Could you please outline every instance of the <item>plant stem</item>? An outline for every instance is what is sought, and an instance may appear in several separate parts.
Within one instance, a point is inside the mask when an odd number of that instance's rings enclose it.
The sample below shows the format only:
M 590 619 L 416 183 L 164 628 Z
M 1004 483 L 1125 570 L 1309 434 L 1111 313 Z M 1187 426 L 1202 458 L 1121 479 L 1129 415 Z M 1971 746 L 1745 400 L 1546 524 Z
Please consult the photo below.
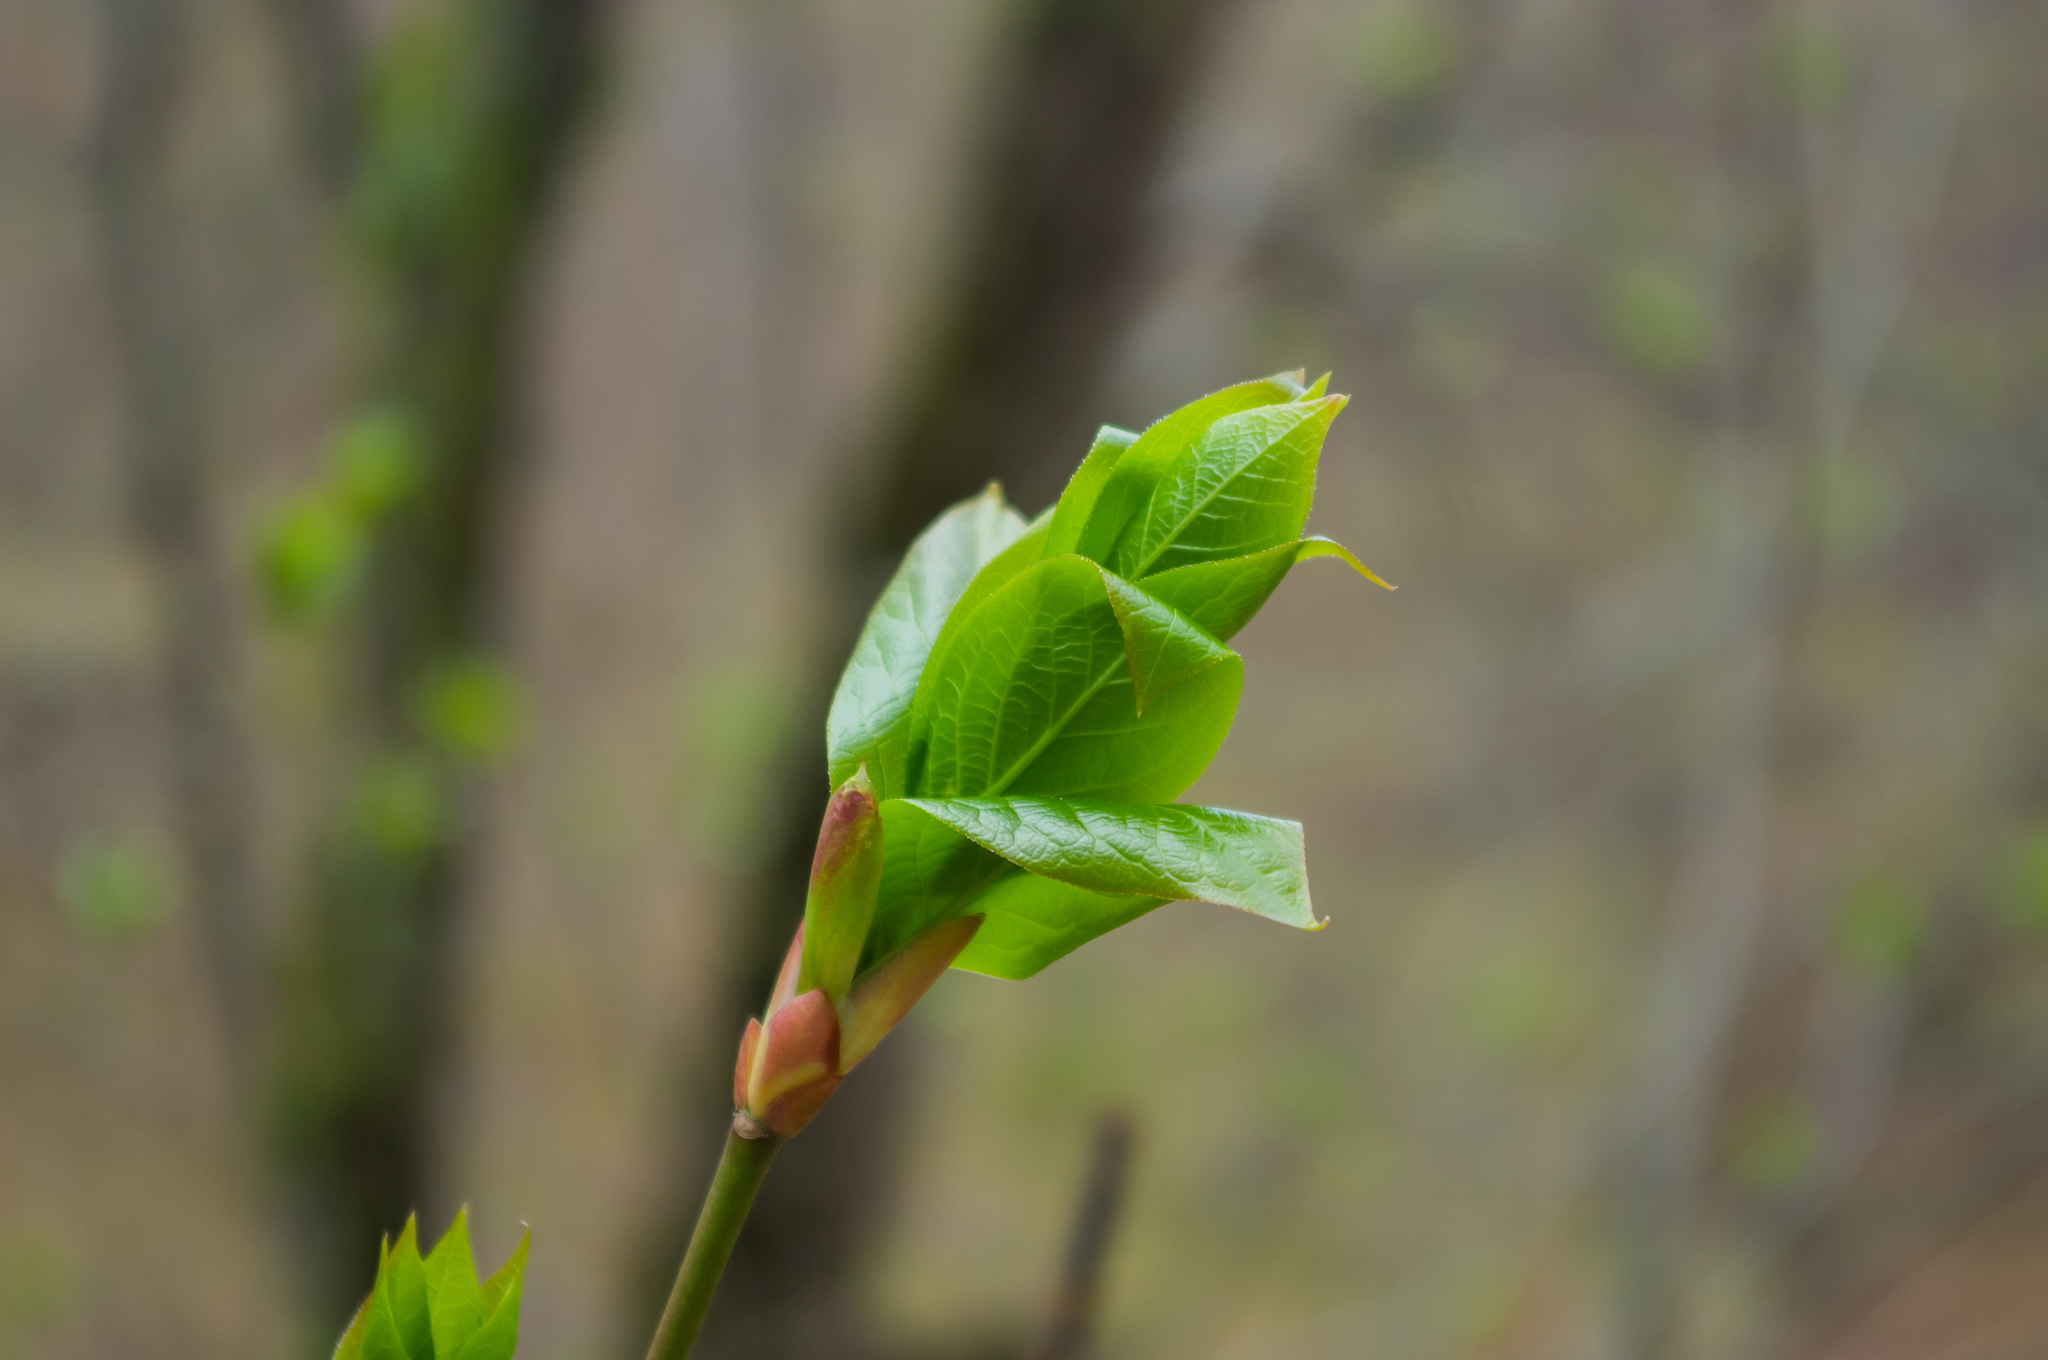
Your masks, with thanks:
M 648 1360 L 685 1360 L 689 1354 L 757 1192 L 783 1140 L 775 1138 L 745 1139 L 735 1130 L 730 1133 L 648 1354 Z

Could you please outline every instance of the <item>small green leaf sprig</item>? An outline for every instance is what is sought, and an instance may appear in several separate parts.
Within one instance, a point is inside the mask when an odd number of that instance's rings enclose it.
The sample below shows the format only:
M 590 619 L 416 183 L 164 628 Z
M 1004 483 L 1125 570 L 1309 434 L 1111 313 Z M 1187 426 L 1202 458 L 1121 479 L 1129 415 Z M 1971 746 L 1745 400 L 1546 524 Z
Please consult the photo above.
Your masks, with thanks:
M 763 1017 L 748 1024 L 734 1077 L 735 1129 L 743 1138 L 786 1139 L 811 1120 L 843 1079 L 948 967 L 1024 979 L 1086 942 L 1174 899 L 1205 900 L 1315 930 L 1299 823 L 1173 802 L 1204 772 L 1231 726 L 1243 683 L 1243 659 L 1227 645 L 1300 560 L 1331 555 L 1385 586 L 1342 545 L 1304 534 L 1323 438 L 1346 400 L 1293 373 L 1237 385 L 1187 405 L 1138 434 L 1105 426 L 1057 504 L 1031 523 L 1007 505 L 997 487 L 946 512 L 920 536 L 874 607 L 834 697 L 826 734 L 831 783 L 805 914 Z
M 465 1208 L 424 1260 L 418 1251 L 416 1221 L 409 1219 L 396 1244 L 384 1243 L 373 1290 L 358 1310 L 334 1352 L 334 1360 L 511 1360 L 516 1344 L 523 1275 L 530 1242 L 525 1235 L 510 1259 L 487 1281 L 479 1282 L 472 1254 Z

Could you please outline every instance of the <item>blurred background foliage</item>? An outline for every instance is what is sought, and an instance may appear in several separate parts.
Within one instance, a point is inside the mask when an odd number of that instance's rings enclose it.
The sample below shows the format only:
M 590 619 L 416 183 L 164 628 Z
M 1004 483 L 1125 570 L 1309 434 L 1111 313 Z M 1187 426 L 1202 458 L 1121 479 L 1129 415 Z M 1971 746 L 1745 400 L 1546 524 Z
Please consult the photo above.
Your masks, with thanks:
M 1304 364 L 1354 396 L 1327 449 L 1315 522 L 1403 588 L 1389 597 L 1311 567 L 1243 635 L 1249 686 L 1237 731 L 1193 798 L 1301 818 L 1329 931 L 1307 939 L 1211 908 L 1170 906 L 1022 985 L 954 975 L 784 1158 L 708 1339 L 715 1356 L 1021 1357 L 1043 1330 L 1097 1112 L 1127 1111 L 1137 1148 L 1105 1280 L 1099 1353 L 1129 1356 L 2000 1358 L 2048 1348 L 2048 261 L 2048 13 L 2015 0 L 1096 0 L 269 0 L 10 0 L 0 36 L 0 1357 L 316 1355 L 411 1204 L 435 1234 L 466 1201 L 488 1260 L 534 1227 L 522 1354 L 545 1360 L 636 1354 L 716 1142 L 733 1039 L 794 921 L 823 787 L 819 714 L 861 612 L 910 532 L 995 476 L 1028 511 L 1050 500 L 1100 420 L 1134 425 L 1224 382 Z

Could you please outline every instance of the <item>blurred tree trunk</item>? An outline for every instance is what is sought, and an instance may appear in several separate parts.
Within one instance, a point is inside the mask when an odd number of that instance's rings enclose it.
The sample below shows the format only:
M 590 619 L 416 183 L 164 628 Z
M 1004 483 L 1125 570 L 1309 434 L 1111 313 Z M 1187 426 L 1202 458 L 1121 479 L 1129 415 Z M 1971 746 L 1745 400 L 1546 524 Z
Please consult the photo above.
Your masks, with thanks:
M 1087 448 L 1100 379 L 1145 295 L 1152 194 L 1228 0 L 1026 0 L 1011 18 L 983 142 L 973 166 L 950 289 L 862 474 L 878 491 L 844 534 L 835 627 L 821 643 L 821 668 L 799 731 L 805 744 L 788 769 L 777 816 L 779 846 L 740 925 L 725 1029 L 713 1042 L 719 1054 L 765 997 L 800 914 L 825 789 L 815 739 L 842 662 L 878 586 L 913 536 L 946 505 L 1002 478 L 1031 506 L 1051 495 Z M 757 1358 L 868 1353 L 849 1289 L 852 1264 L 889 1197 L 913 1036 L 899 1033 L 780 1159 L 737 1249 L 703 1343 L 704 1354 Z M 711 1097 L 685 1120 L 674 1195 L 651 1241 L 645 1295 L 651 1320 L 685 1243 L 729 1104 L 729 1076 L 722 1063 L 695 1087 Z
M 235 718 L 242 684 L 234 570 L 214 516 L 201 398 L 202 374 L 196 343 L 199 327 L 178 246 L 166 179 L 169 145 L 188 64 L 185 0 L 103 0 L 103 92 L 92 152 L 101 260 L 127 383 L 127 489 L 130 519 L 160 592 L 160 694 L 169 746 L 170 814 L 237 1093 L 244 1094 L 261 1027 L 261 985 L 256 944 L 247 751 Z
M 317 1320 L 337 1327 L 371 1279 L 378 1239 L 428 1202 L 433 1102 L 451 1031 L 451 947 L 473 856 L 477 762 L 490 756 L 490 736 L 465 729 L 501 723 L 505 680 L 481 657 L 494 635 L 500 510 L 517 446 L 517 383 L 535 252 L 587 97 L 600 12 L 598 0 L 513 0 L 491 5 L 451 5 L 404 17 L 368 69 L 348 212 L 379 327 L 367 358 L 366 405 L 389 412 L 405 432 L 391 502 L 376 518 L 364 595 L 351 622 L 350 768 L 320 847 L 315 892 L 295 943 L 272 1094 L 277 1133 Z

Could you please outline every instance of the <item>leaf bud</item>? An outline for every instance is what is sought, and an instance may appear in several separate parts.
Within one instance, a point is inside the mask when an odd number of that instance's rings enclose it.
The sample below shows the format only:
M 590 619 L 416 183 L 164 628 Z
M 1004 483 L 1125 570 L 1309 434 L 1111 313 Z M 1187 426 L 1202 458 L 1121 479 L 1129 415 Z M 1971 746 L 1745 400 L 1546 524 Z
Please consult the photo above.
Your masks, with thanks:
M 882 822 L 873 787 L 863 764 L 833 795 L 825 812 L 815 852 L 806 903 L 799 970 L 795 988 L 798 994 L 821 988 L 835 1006 L 846 994 L 852 983 L 872 920 L 880 887 L 883 858 Z

